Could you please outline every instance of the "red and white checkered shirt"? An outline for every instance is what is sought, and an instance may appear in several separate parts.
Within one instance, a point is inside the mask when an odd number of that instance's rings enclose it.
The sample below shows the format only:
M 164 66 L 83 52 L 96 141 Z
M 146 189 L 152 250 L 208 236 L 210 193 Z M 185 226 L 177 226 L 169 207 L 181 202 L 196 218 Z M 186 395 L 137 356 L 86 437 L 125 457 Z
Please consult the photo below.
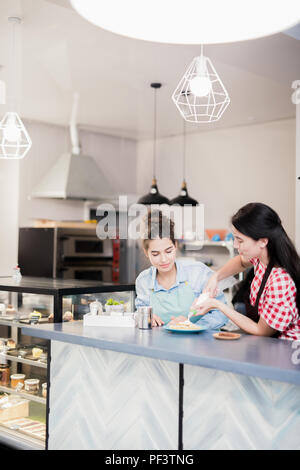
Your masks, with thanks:
M 258 313 L 266 322 L 269 326 L 281 333 L 280 339 L 300 340 L 300 318 L 297 307 L 296 300 L 297 293 L 295 284 L 292 278 L 283 268 L 277 267 L 273 267 L 267 281 L 259 301 L 258 309 Z M 250 296 L 250 302 L 253 307 L 266 269 L 266 266 L 260 262 L 258 258 L 249 260 L 254 266 L 255 275 L 251 285 Z

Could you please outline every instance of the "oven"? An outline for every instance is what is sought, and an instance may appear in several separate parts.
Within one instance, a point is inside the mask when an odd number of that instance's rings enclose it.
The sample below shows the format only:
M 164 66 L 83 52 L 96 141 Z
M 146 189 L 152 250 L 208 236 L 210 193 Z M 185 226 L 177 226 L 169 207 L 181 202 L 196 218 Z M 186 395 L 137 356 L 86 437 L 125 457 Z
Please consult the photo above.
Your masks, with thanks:
M 32 227 L 24 228 L 20 228 L 19 235 L 19 252 L 18 261 L 23 275 L 28 276 L 60 278 L 65 279 L 92 280 L 103 282 L 113 282 L 115 271 L 119 269 L 119 264 L 120 260 L 114 256 L 114 241 L 109 239 L 103 240 L 98 239 L 95 227 L 86 228 L 85 224 L 81 224 L 84 228 L 38 228 Z
M 96 236 L 70 235 L 64 235 L 60 238 L 61 246 L 61 253 L 64 258 L 111 258 L 113 255 L 112 240 L 109 239 L 101 240 Z
M 95 281 L 110 282 L 112 281 L 112 265 L 97 265 L 93 266 L 89 265 L 88 266 L 80 265 L 75 266 L 70 266 L 62 268 L 61 272 L 63 280 L 64 279 L 91 280 Z

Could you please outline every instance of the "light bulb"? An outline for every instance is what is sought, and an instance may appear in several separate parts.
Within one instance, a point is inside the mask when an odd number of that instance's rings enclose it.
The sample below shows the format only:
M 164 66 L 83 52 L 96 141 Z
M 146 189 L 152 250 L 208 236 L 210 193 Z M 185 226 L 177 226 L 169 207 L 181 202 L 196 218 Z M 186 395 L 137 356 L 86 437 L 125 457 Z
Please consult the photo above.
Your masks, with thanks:
M 211 82 L 209 78 L 205 76 L 195 76 L 190 82 L 190 90 L 192 94 L 199 97 L 203 97 L 208 95 L 211 90 L 212 87 Z
M 4 128 L 3 131 L 4 137 L 7 141 L 11 143 L 15 142 L 19 142 L 21 137 L 21 132 L 17 125 L 16 121 L 14 117 L 10 117 L 8 120 L 7 124 Z

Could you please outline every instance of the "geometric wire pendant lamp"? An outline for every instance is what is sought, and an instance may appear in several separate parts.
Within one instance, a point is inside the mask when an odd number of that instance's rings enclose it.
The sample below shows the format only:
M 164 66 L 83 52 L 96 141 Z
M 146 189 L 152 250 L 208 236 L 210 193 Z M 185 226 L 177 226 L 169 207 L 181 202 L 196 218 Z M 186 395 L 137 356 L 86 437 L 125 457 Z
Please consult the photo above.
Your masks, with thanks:
M 201 55 L 194 58 L 178 85 L 172 96 L 174 102 L 183 118 L 187 121 L 197 123 L 209 123 L 219 120 L 230 103 L 230 99 L 228 94 L 210 59 L 203 55 L 203 46 L 201 46 Z
M 157 133 L 157 90 L 161 87 L 161 83 L 151 83 L 151 86 L 154 90 L 154 127 L 153 150 L 153 175 L 151 188 L 149 193 L 139 199 L 138 203 L 145 205 L 159 204 L 157 205 L 164 204 L 170 204 L 169 199 L 164 196 L 160 194 L 157 186 L 156 171 L 156 143 L 157 137 L 156 139 Z
M 23 159 L 32 146 L 32 142 L 28 133 L 20 117 L 15 111 L 8 111 L 0 122 L 0 158 L 5 159 Z M 15 43 L 15 26 L 21 23 L 21 19 L 16 17 L 9 17 L 8 19 L 12 26 L 12 37 L 11 60 L 11 90 L 12 88 L 11 97 L 11 105 L 12 109 L 15 109 L 15 96 L 16 88 L 15 84 L 17 76 Z
M 183 124 L 183 144 L 184 142 L 183 149 L 183 182 L 181 188 L 180 194 L 175 198 L 170 201 L 170 205 L 174 205 L 175 204 L 181 206 L 189 205 L 190 206 L 195 206 L 199 205 L 198 201 L 190 197 L 188 194 L 186 179 L 186 123 L 184 119 Z

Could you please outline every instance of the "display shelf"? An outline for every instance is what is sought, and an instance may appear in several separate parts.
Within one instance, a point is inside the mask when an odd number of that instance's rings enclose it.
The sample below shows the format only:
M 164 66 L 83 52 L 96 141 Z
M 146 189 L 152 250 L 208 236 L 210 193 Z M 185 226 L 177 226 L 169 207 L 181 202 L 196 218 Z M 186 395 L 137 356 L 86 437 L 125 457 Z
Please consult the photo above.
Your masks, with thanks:
M 9 428 L 5 426 L 0 422 L 0 442 L 12 448 L 19 450 L 45 450 L 45 443 L 38 439 L 25 435 L 21 434 L 18 430 L 14 430 Z
M 230 256 L 233 257 L 234 255 L 234 246 L 232 241 L 217 241 L 205 240 L 201 241 L 199 240 L 197 241 L 185 241 L 183 242 L 183 246 L 185 251 L 193 251 L 200 250 L 204 247 L 221 247 L 226 248 L 229 252 Z
M 31 324 L 25 321 L 9 320 L 8 320 L 3 317 L 0 316 L 0 325 L 12 327 L 17 327 L 22 328 L 26 325 Z M 44 324 L 49 322 L 39 322 L 36 324 Z
M 237 253 L 234 247 L 233 239 L 228 241 L 222 240 L 218 241 L 206 240 L 196 240 L 192 241 L 184 240 L 181 243 L 181 251 L 184 258 L 192 257 L 195 261 L 198 260 L 204 262 L 206 261 L 202 259 L 202 256 L 210 257 L 214 260 L 213 264 L 208 264 L 209 268 L 215 271 L 219 270 L 227 261 L 229 256 L 229 259 L 233 258 Z M 243 273 L 240 273 L 236 276 L 239 281 L 243 281 Z M 233 293 L 232 288 L 229 288 L 230 298 L 231 300 Z M 207 248 L 206 252 L 204 253 L 200 250 Z M 214 250 L 215 247 L 218 250 Z
M 46 405 L 46 398 L 45 398 L 41 396 L 28 393 L 21 391 L 15 391 L 17 390 L 10 388 L 12 387 L 2 386 L 4 385 L 0 386 L 0 392 L 12 394 L 29 400 L 32 401 Z
M 53 323 L 62 323 L 64 311 L 71 311 L 74 315 L 74 323 L 80 321 L 90 298 L 105 302 L 107 298 L 116 294 L 124 297 L 134 306 L 135 284 L 116 284 L 88 281 L 36 278 L 23 276 L 19 283 L 10 278 L 1 278 L 0 284 L 1 302 L 5 305 L 12 305 L 17 313 L 12 312 L 11 317 L 0 316 L 1 336 L 14 341 L 17 348 L 21 346 L 28 347 L 38 347 L 32 338 L 24 338 L 21 329 L 34 326 L 30 323 L 29 312 L 36 310 L 42 312 L 42 321 L 34 325 L 38 330 L 48 323 L 48 315 L 53 317 Z M 45 438 L 44 443 L 31 436 L 23 436 L 21 429 L 12 429 L 0 422 L 0 442 L 12 448 L 19 449 L 48 449 L 49 430 L 48 432 L 50 407 L 49 400 L 51 385 L 49 381 L 51 350 L 49 341 L 47 341 L 48 363 L 42 362 L 25 357 L 17 356 L 18 352 L 1 348 L 0 355 L 0 362 L 9 363 L 12 373 L 25 373 L 26 377 L 40 378 L 40 388 L 38 396 L 22 390 L 17 391 L 9 386 L 0 385 L 0 393 L 5 393 L 15 397 L 23 398 L 29 401 L 29 417 L 39 421 L 43 421 L 45 426 Z M 42 396 L 41 385 L 44 381 L 47 385 L 47 399 Z M 35 372 L 32 368 L 39 368 L 42 370 Z M 40 299 L 41 296 L 47 296 L 47 299 Z M 44 345 L 40 346 L 45 351 Z
M 0 364 L 2 359 L 13 362 L 25 364 L 37 367 L 47 369 L 47 363 L 42 363 L 41 361 L 37 360 L 38 361 L 29 360 L 25 358 L 14 356 L 12 356 L 7 353 L 0 352 Z

